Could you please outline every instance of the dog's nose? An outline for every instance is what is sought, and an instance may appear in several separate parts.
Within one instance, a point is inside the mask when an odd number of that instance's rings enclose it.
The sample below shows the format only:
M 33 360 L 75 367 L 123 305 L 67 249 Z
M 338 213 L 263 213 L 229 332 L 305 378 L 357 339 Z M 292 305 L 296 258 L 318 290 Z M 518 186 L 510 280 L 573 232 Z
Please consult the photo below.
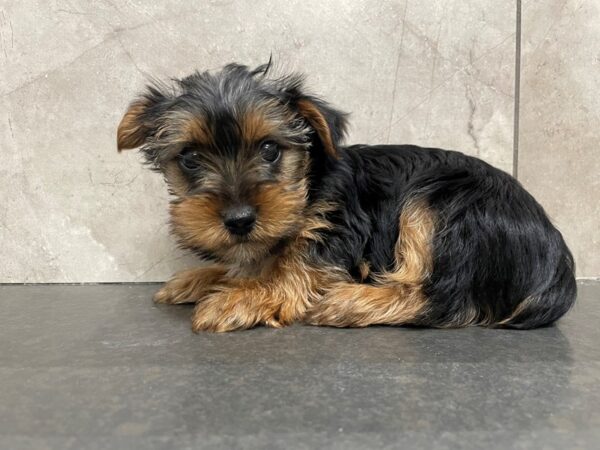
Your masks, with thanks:
M 256 220 L 256 212 L 254 208 L 250 206 L 236 206 L 225 211 L 223 221 L 226 228 L 233 234 L 242 236 L 248 234 L 254 227 Z

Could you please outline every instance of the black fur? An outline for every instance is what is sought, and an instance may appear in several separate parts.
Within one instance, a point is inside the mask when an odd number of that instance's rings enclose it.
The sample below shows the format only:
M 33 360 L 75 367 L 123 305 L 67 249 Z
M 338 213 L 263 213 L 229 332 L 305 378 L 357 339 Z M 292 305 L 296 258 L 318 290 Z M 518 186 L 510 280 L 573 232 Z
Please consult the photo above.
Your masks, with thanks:
M 314 256 L 325 263 L 340 266 L 356 275 L 361 260 L 367 260 L 375 272 L 391 269 L 394 263 L 394 245 L 400 233 L 398 218 L 403 206 L 409 199 L 424 198 L 438 217 L 434 245 L 434 270 L 424 289 L 432 307 L 422 324 L 432 326 L 447 326 L 460 321 L 465 312 L 474 309 L 477 313 L 476 323 L 497 324 L 509 318 L 522 301 L 527 301 L 521 312 L 504 323 L 509 328 L 531 328 L 550 323 L 562 316 L 573 304 L 576 294 L 573 259 L 560 233 L 550 222 L 541 206 L 514 178 L 482 161 L 457 152 L 411 146 L 357 146 L 340 148 L 341 159 L 315 182 L 314 191 L 319 193 L 318 198 L 343 206 L 327 216 L 336 226 L 325 233 L 324 242 L 313 247 Z

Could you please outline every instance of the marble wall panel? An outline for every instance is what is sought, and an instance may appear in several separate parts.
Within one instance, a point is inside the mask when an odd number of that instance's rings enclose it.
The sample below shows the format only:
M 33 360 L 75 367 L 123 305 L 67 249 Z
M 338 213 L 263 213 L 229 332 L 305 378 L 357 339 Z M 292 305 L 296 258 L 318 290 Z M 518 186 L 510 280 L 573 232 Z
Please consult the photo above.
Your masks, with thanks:
M 353 115 L 350 142 L 385 143 L 411 143 L 458 149 L 483 158 L 510 172 L 512 157 L 515 18 L 513 2 L 462 0 L 431 2 L 376 0 L 346 1 L 221 1 L 61 0 L 4 0 L 0 5 L 0 147 L 3 163 L 0 167 L 0 240 L 3 252 L 0 282 L 84 282 L 165 280 L 173 271 L 194 263 L 192 258 L 178 250 L 168 234 L 166 211 L 168 197 L 159 176 L 142 168 L 137 153 L 116 154 L 115 128 L 127 104 L 150 76 L 161 78 L 185 75 L 195 69 L 211 69 L 236 60 L 253 66 L 273 57 L 282 69 L 306 71 L 310 88 Z
M 554 222 L 563 233 L 575 257 L 578 277 L 600 277 L 600 2 L 575 0 L 536 0 L 523 2 L 519 159 L 518 170 L 520 180 L 544 206 Z

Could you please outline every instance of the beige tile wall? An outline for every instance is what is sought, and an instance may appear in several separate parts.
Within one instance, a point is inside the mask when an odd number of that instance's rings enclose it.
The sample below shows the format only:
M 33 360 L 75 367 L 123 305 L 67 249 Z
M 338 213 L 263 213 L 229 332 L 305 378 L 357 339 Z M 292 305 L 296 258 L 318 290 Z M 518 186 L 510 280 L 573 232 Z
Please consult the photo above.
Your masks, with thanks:
M 519 178 L 544 206 L 558 227 L 563 233 L 575 256 L 578 276 L 600 277 L 600 2 L 575 0 L 534 0 L 523 2 L 520 119 Z
M 457 149 L 478 156 L 509 172 L 512 166 L 516 18 L 513 2 L 454 0 L 435 2 L 375 0 L 347 1 L 225 1 L 193 2 L 178 0 L 149 2 L 121 0 L 69 1 L 23 0 L 0 3 L 0 152 L 0 244 L 3 251 L 0 282 L 162 281 L 177 269 L 196 263 L 193 258 L 177 250 L 166 226 L 167 195 L 159 176 L 142 168 L 135 153 L 116 154 L 115 129 L 127 103 L 150 77 L 182 76 L 195 69 L 216 68 L 232 60 L 252 65 L 267 61 L 270 52 L 285 69 L 306 71 L 311 88 L 353 115 L 350 142 L 385 143 L 413 143 Z M 598 242 L 598 163 L 593 154 L 597 127 L 591 126 L 600 112 L 597 98 L 593 98 L 599 46 L 580 41 L 589 33 L 597 44 L 600 28 L 593 24 L 597 8 L 579 11 L 577 3 L 545 1 L 525 3 L 524 10 L 523 67 L 519 169 L 526 185 L 541 199 L 566 235 L 577 256 L 580 276 L 599 275 Z M 567 11 L 577 17 L 578 35 L 572 35 L 568 19 L 558 20 Z

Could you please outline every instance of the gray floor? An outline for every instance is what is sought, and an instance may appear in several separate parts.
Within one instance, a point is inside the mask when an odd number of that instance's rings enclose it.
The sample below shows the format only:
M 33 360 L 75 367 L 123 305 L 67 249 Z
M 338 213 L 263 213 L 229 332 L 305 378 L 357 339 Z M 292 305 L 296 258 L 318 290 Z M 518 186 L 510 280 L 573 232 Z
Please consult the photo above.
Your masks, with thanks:
M 220 335 L 190 333 L 188 306 L 155 306 L 150 299 L 156 285 L 46 286 L 0 286 L 0 448 L 13 450 L 36 448 L 68 449 L 127 448 L 406 448 L 600 448 L 600 282 L 581 282 L 578 305 L 558 326 L 526 332 L 481 329 L 447 330 L 405 329 L 382 327 L 359 330 L 341 330 L 297 326 L 281 330 L 263 329 Z

